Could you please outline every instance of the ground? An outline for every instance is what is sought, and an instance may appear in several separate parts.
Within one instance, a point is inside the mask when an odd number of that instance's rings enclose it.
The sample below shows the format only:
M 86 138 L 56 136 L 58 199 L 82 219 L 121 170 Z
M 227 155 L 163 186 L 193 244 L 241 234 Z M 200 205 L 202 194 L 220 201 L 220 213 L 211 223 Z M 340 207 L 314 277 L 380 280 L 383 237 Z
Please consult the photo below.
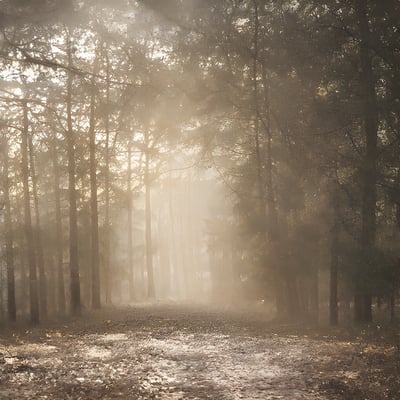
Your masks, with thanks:
M 85 400 L 100 399 L 282 399 L 333 400 L 337 399 L 360 400 L 400 399 L 400 351 L 396 343 L 374 335 L 373 339 L 365 333 L 339 336 L 330 331 L 306 329 L 302 326 L 284 325 L 268 322 L 262 310 L 249 310 L 224 311 L 196 306 L 158 305 L 138 305 L 122 309 L 108 309 L 102 312 L 91 313 L 75 320 L 66 320 L 62 323 L 22 331 L 17 329 L 13 334 L 2 331 L 0 338 L 0 399 L 80 399 Z

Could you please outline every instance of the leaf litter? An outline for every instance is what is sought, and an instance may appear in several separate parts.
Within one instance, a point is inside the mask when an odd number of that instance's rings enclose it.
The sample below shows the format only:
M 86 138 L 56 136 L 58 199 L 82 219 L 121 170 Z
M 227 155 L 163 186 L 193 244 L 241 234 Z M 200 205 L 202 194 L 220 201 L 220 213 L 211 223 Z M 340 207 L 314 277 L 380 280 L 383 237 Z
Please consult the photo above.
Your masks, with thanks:
M 95 313 L 73 321 L 60 329 L 39 328 L 3 338 L 0 342 L 0 399 L 77 399 L 143 399 L 224 399 L 228 400 L 247 399 L 334 400 L 338 399 L 361 400 L 399 399 L 399 353 L 393 345 L 368 343 L 362 346 L 355 340 L 346 341 L 335 337 L 293 332 L 289 329 L 276 329 L 259 314 L 219 311 L 196 307 L 147 305 Z

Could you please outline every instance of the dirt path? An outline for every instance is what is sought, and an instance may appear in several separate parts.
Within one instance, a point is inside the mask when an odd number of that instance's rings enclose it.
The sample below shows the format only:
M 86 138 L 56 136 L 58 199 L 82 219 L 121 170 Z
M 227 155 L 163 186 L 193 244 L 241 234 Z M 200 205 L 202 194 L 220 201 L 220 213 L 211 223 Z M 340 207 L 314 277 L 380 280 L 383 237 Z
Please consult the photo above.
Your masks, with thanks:
M 129 309 L 109 311 L 102 315 L 96 314 L 71 322 L 59 329 L 39 329 L 0 341 L 0 399 L 230 399 L 305 399 L 309 400 L 338 399 L 400 399 L 396 391 L 399 374 L 398 351 L 390 346 L 375 347 L 353 342 L 336 341 L 329 338 L 313 338 L 303 335 L 276 333 L 259 316 L 240 313 L 225 313 L 195 308 L 163 306 L 142 306 Z M 393 374 L 394 381 L 387 382 Z

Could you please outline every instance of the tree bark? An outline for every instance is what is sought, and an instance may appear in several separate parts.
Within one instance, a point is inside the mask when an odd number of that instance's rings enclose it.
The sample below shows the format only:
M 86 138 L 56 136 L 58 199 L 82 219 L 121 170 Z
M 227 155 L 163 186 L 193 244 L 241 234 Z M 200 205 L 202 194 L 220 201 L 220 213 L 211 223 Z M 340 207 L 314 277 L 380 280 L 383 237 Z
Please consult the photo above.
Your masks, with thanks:
M 259 201 L 259 212 L 262 223 L 264 227 L 265 219 L 265 193 L 263 175 L 263 164 L 261 155 L 260 132 L 259 107 L 258 80 L 258 75 L 259 39 L 259 21 L 258 4 L 257 0 L 253 0 L 254 10 L 254 25 L 253 48 L 253 59 L 252 72 L 253 94 L 254 120 L 254 133 L 257 176 L 257 180 Z
M 272 144 L 271 117 L 270 119 L 270 106 L 269 91 L 266 67 L 262 63 L 262 76 L 264 96 L 264 109 L 265 117 L 263 120 L 264 129 L 267 143 L 266 154 L 266 197 L 268 212 L 268 227 L 267 232 L 269 241 L 276 241 L 279 239 L 278 218 L 274 189 L 273 178 L 273 167 Z
M 362 95 L 364 100 L 363 119 L 366 143 L 366 147 L 362 169 L 363 184 L 362 191 L 362 217 L 361 240 L 361 247 L 365 255 L 375 246 L 376 226 L 376 208 L 377 192 L 376 188 L 377 176 L 377 167 L 378 151 L 377 147 L 378 139 L 378 116 L 375 86 L 375 81 L 372 64 L 372 57 L 369 44 L 370 31 L 368 21 L 367 0 L 356 0 L 356 9 L 359 21 L 360 45 L 360 78 L 363 90 Z M 372 295 L 369 289 L 356 284 L 355 295 L 355 320 L 359 322 L 372 322 Z
M 133 261 L 133 247 L 132 232 L 133 228 L 132 209 L 132 146 L 132 136 L 133 135 L 129 134 L 128 145 L 128 174 L 127 178 L 128 210 L 127 208 L 128 214 L 128 276 L 129 282 L 130 298 L 132 302 L 135 297 L 134 282 L 135 277 Z
M 169 297 L 171 292 L 170 283 L 171 282 L 170 277 L 170 255 L 168 241 L 168 236 L 166 233 L 166 228 L 165 221 L 161 207 L 160 206 L 158 213 L 158 235 L 160 239 L 159 242 L 159 261 L 161 280 L 162 283 L 160 291 L 160 295 L 165 298 Z
M 107 81 L 106 86 L 106 102 L 107 110 L 105 114 L 105 132 L 106 136 L 105 141 L 105 210 L 105 219 L 104 223 L 105 227 L 105 238 L 104 259 L 105 303 L 109 305 L 112 301 L 112 284 L 110 272 L 110 134 L 109 113 L 108 108 L 110 104 L 110 86 L 109 82 L 110 78 L 110 64 L 107 49 L 105 50 L 106 64 L 106 77 Z
M 38 288 L 35 254 L 34 242 L 32 225 L 30 200 L 29 179 L 28 143 L 28 113 L 27 102 L 23 101 L 23 125 L 21 146 L 22 168 L 23 189 L 24 195 L 24 226 L 28 257 L 30 298 L 30 319 L 32 324 L 39 324 L 39 311 Z
M 339 221 L 338 197 L 336 191 L 336 184 L 333 190 L 332 207 L 333 205 L 333 220 L 334 218 L 331 234 L 331 250 L 330 254 L 331 258 L 330 263 L 330 293 L 329 308 L 330 312 L 329 316 L 331 325 L 338 325 L 338 273 L 339 257 L 338 253 L 339 231 L 340 228 Z
M 73 82 L 72 61 L 72 49 L 70 37 L 68 32 L 68 65 L 69 67 L 67 81 L 67 143 L 68 165 L 68 175 L 69 211 L 69 250 L 70 262 L 71 308 L 72 314 L 77 315 L 81 314 L 81 305 L 80 282 L 79 271 L 78 248 L 78 236 L 77 213 L 77 201 L 75 173 L 75 134 L 73 130 L 72 119 L 72 86 Z
M 311 282 L 310 299 L 310 313 L 311 319 L 314 323 L 318 323 L 319 321 L 319 297 L 320 299 L 319 290 L 319 273 L 318 264 L 314 262 L 312 262 L 312 269 L 310 278 Z
M 179 294 L 181 291 L 178 272 L 178 266 L 179 264 L 176 239 L 175 218 L 173 206 L 173 197 L 172 178 L 170 173 L 169 180 L 170 178 L 170 184 L 168 188 L 168 211 L 169 223 L 170 247 L 171 245 L 170 256 L 171 267 L 170 269 L 172 277 L 171 278 L 171 292 L 174 293 Z
M 100 281 L 99 249 L 98 209 L 97 182 L 96 140 L 95 121 L 95 81 L 92 77 L 91 89 L 90 106 L 89 139 L 90 167 L 90 180 L 91 196 L 90 200 L 91 214 L 91 262 L 92 284 L 92 307 L 98 310 L 101 306 Z
M 7 273 L 7 291 L 8 313 L 8 319 L 13 322 L 16 321 L 16 311 L 15 278 L 14 253 L 13 243 L 14 243 L 13 227 L 11 215 L 10 189 L 9 168 L 8 140 L 7 136 L 4 136 L 3 145 L 3 156 L 4 196 L 4 203 L 5 213 L 4 217 L 5 227 L 5 243 L 6 249 L 5 253 Z
M 54 180 L 55 208 L 56 230 L 55 234 L 56 238 L 55 250 L 56 254 L 57 278 L 57 305 L 59 315 L 64 315 L 66 310 L 65 287 L 64 275 L 63 260 L 63 245 L 62 222 L 61 207 L 60 184 L 60 174 L 57 151 L 57 135 L 55 132 L 53 140 L 53 158 Z
M 153 265 L 153 253 L 152 238 L 151 215 L 151 194 L 149 168 L 150 155 L 149 154 L 150 149 L 149 148 L 148 132 L 146 132 L 146 144 L 145 167 L 145 210 L 146 250 L 147 284 L 147 294 L 149 298 L 154 298 L 155 296 L 154 276 Z
M 32 192 L 34 201 L 35 217 L 36 230 L 35 237 L 35 243 L 37 259 L 37 263 L 39 274 L 39 297 L 41 318 L 46 319 L 48 314 L 47 293 L 47 278 L 45 268 L 44 254 L 43 247 L 41 229 L 39 205 L 37 183 L 37 177 L 35 168 L 34 155 L 32 136 L 29 136 L 28 142 L 29 144 L 29 158 L 32 186 Z

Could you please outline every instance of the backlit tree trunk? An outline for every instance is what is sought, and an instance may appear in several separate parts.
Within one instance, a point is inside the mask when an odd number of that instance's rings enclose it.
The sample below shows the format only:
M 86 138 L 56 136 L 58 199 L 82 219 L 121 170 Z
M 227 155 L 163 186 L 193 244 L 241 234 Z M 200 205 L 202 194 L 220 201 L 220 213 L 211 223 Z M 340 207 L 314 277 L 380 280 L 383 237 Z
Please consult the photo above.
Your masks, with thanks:
M 16 321 L 16 311 L 15 284 L 14 255 L 13 242 L 14 244 L 13 232 L 13 228 L 11 214 L 10 189 L 9 166 L 8 138 L 4 133 L 3 144 L 3 177 L 4 199 L 4 209 L 5 213 L 4 217 L 5 227 L 5 246 L 6 248 L 5 253 L 7 273 L 7 291 L 8 313 L 8 317 L 10 321 Z
M 60 175 L 57 150 L 57 135 L 55 132 L 53 140 L 53 149 L 52 149 L 54 176 L 54 185 L 56 230 L 55 234 L 56 238 L 55 249 L 56 257 L 57 279 L 57 305 L 59 314 L 64 315 L 66 310 L 65 287 L 63 261 L 63 244 L 62 221 L 61 208 L 60 185 Z
M 134 285 L 135 273 L 134 275 L 133 254 L 133 249 L 132 232 L 133 228 L 132 211 L 132 148 L 132 136 L 133 135 L 129 134 L 128 143 L 128 166 L 127 187 L 128 205 L 127 209 L 128 213 L 128 274 L 130 295 L 130 299 L 134 300 L 135 296 Z
M 92 77 L 90 104 L 89 142 L 90 162 L 90 180 L 91 196 L 90 200 L 91 216 L 91 262 L 92 284 L 92 306 L 95 310 L 101 308 L 100 287 L 100 277 L 99 254 L 99 241 L 98 218 L 98 207 L 97 184 L 97 173 L 96 150 L 95 112 L 95 81 Z
M 43 319 L 47 318 L 48 311 L 47 300 L 47 278 L 46 274 L 42 239 L 40 217 L 36 170 L 35 168 L 33 142 L 30 135 L 28 140 L 29 146 L 29 156 L 30 168 L 32 183 L 32 189 L 34 202 L 36 231 L 35 234 L 35 243 L 39 276 L 39 292 L 40 308 L 41 318 Z
M 149 151 L 149 143 L 148 132 L 146 132 L 145 135 L 146 146 L 145 163 L 145 215 L 146 255 L 147 280 L 148 284 L 147 290 L 147 294 L 149 298 L 154 298 L 155 296 L 154 276 L 153 267 L 153 253 L 152 238 L 151 215 L 151 195 L 149 167 L 150 158 Z
M 67 97 L 66 101 L 67 109 L 67 144 L 68 166 L 68 181 L 69 185 L 68 189 L 69 199 L 69 245 L 70 267 L 71 302 L 71 310 L 74 315 L 79 315 L 81 311 L 80 279 L 79 274 L 78 245 L 77 207 L 77 201 L 75 171 L 75 132 L 73 131 L 72 116 L 72 86 L 73 82 L 72 61 L 72 48 L 70 36 L 68 32 L 68 65 L 69 67 L 67 81 Z
M 112 283 L 110 271 L 110 128 L 108 107 L 110 106 L 110 63 L 107 51 L 105 48 L 106 68 L 106 102 L 105 125 L 105 132 L 106 136 L 105 141 L 105 219 L 104 223 L 105 233 L 104 244 L 105 242 L 104 255 L 104 273 L 105 295 L 105 303 L 109 305 L 112 301 L 111 297 L 112 289 Z
M 22 168 L 22 174 L 24 198 L 24 225 L 28 261 L 29 273 L 30 305 L 30 318 L 32 324 L 39 324 L 39 311 L 38 288 L 35 254 L 34 242 L 31 217 L 30 190 L 29 189 L 29 172 L 28 149 L 28 113 L 27 102 L 23 100 L 23 125 L 21 146 Z
M 260 134 L 260 123 L 259 114 L 260 110 L 258 89 L 259 91 L 258 78 L 258 68 L 259 46 L 259 22 L 258 5 L 257 0 L 253 0 L 254 10 L 254 25 L 253 48 L 252 82 L 253 86 L 253 97 L 254 119 L 254 133 L 257 176 L 257 180 L 259 201 L 259 212 L 262 224 L 261 226 L 264 226 L 265 220 L 265 195 L 263 171 L 263 162 L 261 153 Z

